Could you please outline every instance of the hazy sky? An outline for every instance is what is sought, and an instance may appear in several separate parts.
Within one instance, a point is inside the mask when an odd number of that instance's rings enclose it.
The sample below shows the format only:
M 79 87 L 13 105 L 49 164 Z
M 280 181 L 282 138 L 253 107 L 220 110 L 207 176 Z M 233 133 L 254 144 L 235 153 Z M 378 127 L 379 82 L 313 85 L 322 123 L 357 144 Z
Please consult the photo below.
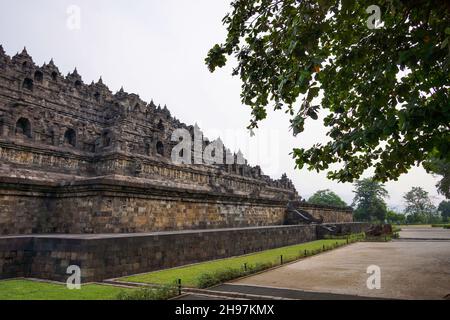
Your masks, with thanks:
M 327 181 L 325 173 L 320 173 L 294 170 L 294 162 L 289 154 L 293 147 L 308 146 L 320 141 L 324 141 L 325 131 L 320 121 L 311 121 L 307 124 L 305 133 L 295 138 L 289 130 L 289 118 L 282 112 L 269 112 L 269 118 L 262 123 L 255 137 L 251 138 L 245 129 L 250 118 L 250 110 L 240 103 L 240 79 L 231 76 L 231 66 L 211 75 L 203 62 L 209 48 L 225 38 L 225 29 L 220 22 L 229 9 L 229 0 L 131 0 L 86 0 L 82 1 L 48 0 L 0 0 L 0 41 L 8 55 L 12 55 L 26 47 L 37 65 L 41 65 L 53 58 L 62 73 L 66 74 L 76 67 L 86 83 L 99 80 L 100 75 L 114 93 L 122 86 L 127 92 L 139 94 L 142 99 L 149 102 L 152 98 L 156 104 L 167 105 L 174 116 L 188 124 L 197 123 L 211 140 L 220 136 L 226 145 L 236 150 L 240 148 L 253 165 L 260 164 L 264 172 L 278 179 L 285 171 L 294 182 L 301 196 L 308 198 L 317 190 L 330 188 L 350 203 L 353 197 L 353 185 Z M 402 195 L 414 186 L 421 186 L 431 194 L 436 205 L 443 198 L 437 195 L 435 185 L 438 180 L 419 168 L 415 168 L 395 182 L 386 183 L 391 198 L 386 202 L 393 207 L 403 207 Z M 67 12 L 72 4 L 80 8 L 80 29 L 69 28 L 75 21 Z

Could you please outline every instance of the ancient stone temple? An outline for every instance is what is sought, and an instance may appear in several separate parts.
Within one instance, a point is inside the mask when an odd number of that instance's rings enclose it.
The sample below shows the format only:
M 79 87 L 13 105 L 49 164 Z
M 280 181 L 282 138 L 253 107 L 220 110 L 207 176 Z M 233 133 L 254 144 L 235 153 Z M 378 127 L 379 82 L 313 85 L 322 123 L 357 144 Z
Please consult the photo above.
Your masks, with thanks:
M 85 84 L 76 70 L 64 77 L 52 61 L 37 67 L 26 50 L 12 57 L 7 56 L 0 45 L 0 270 L 3 276 L 31 275 L 60 280 L 64 267 L 75 262 L 87 266 L 83 277 L 90 280 L 203 260 L 213 255 L 222 257 L 242 253 L 238 247 L 231 249 L 217 243 L 213 253 L 197 254 L 191 242 L 201 243 L 195 230 L 217 239 L 229 239 L 232 235 L 223 228 L 235 228 L 237 245 L 243 235 L 251 244 L 243 249 L 248 252 L 300 241 L 298 230 L 299 225 L 282 227 L 288 220 L 287 203 L 300 199 L 293 185 L 285 175 L 277 181 L 263 174 L 260 167 L 251 167 L 244 161 L 236 161 L 232 164 L 174 164 L 171 160 L 172 149 L 179 142 L 171 140 L 173 131 L 182 128 L 194 133 L 198 128 L 184 124 L 173 117 L 168 109 L 141 100 L 138 95 L 119 91 L 113 94 L 100 79 L 97 83 Z M 309 206 L 303 203 L 303 210 L 326 223 L 352 223 L 352 210 Z M 102 260 L 105 265 L 102 271 L 93 267 L 95 258 L 104 250 L 116 250 L 128 257 L 135 257 L 128 261 Z M 165 256 L 175 242 L 182 248 L 182 258 Z M 97 245 L 87 241 L 89 234 L 112 241 Z M 161 231 L 169 238 L 169 232 L 182 231 L 175 235 L 180 238 L 163 241 Z M 301 231 L 306 241 L 315 237 L 315 230 Z M 238 160 L 241 155 L 235 154 L 224 148 L 224 156 Z M 131 251 L 123 252 L 131 246 L 128 241 L 140 242 Z M 190 243 L 193 253 L 187 253 L 182 243 Z M 125 240 L 113 234 L 128 234 Z M 68 243 L 68 233 L 76 244 Z M 268 239 L 261 241 L 261 235 L 265 232 Z M 205 139 L 202 143 L 204 148 L 210 143 Z M 220 230 L 221 234 L 213 234 L 211 230 Z M 141 234 L 131 239 L 131 234 Z M 276 235 L 278 240 L 270 240 Z

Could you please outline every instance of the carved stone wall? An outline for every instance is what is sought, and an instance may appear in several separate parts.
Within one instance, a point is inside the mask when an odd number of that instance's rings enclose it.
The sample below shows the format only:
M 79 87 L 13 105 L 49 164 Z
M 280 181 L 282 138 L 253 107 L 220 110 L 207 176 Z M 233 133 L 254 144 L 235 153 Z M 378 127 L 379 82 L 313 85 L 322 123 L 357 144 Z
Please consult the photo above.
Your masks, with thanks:
M 123 161 L 135 163 L 134 169 L 128 168 L 127 172 L 120 171 L 121 167 L 114 167 L 113 173 L 129 175 L 142 174 L 146 177 L 152 174 L 152 169 L 145 165 L 140 169 L 140 161 L 170 165 L 171 151 L 176 143 L 171 141 L 173 130 L 183 128 L 193 133 L 196 127 L 186 125 L 173 117 L 167 107 L 156 106 L 153 102 L 147 103 L 141 100 L 138 95 L 126 93 L 123 89 L 114 94 L 103 83 L 101 79 L 96 83 L 86 85 L 76 70 L 65 77 L 62 76 L 53 61 L 40 67 L 36 65 L 26 50 L 11 58 L 5 54 L 0 45 L 0 141 L 6 149 L 12 145 L 25 146 L 48 151 L 51 155 L 45 155 L 41 159 L 7 151 L 1 160 L 28 166 L 31 159 L 36 169 L 73 173 L 74 168 L 84 175 L 100 175 L 107 164 L 103 163 L 113 155 L 121 155 Z M 292 182 L 285 176 L 277 181 L 263 175 L 260 168 L 247 165 L 218 164 L 211 167 L 214 175 L 219 171 L 233 180 L 238 180 L 242 177 L 257 180 L 264 185 L 296 192 Z M 230 179 L 215 182 L 226 186 Z M 211 166 L 196 165 L 207 171 Z M 229 150 L 224 147 L 224 160 Z M 210 143 L 206 138 L 203 147 Z M 70 163 L 63 164 L 66 159 L 70 159 Z M 239 190 L 239 185 L 230 187 Z
M 254 198 L 247 195 L 229 195 L 209 190 L 192 189 L 187 185 L 174 183 L 170 185 L 163 185 L 154 180 L 151 184 L 146 180 L 120 179 L 116 177 L 74 180 L 63 185 L 54 182 L 52 178 L 47 181 L 37 181 L 19 177 L 1 180 L 0 185 L 0 221 L 0 234 L 6 235 L 21 234 L 69 233 L 73 234 L 90 233 L 133 233 L 171 230 L 204 229 L 232 227 L 266 226 L 283 224 L 285 213 L 286 199 Z
M 114 94 L 101 81 L 86 86 L 76 70 L 64 77 L 53 62 L 37 67 L 25 49 L 12 58 L 6 55 L 0 45 L 0 209 L 0 234 L 61 233 L 111 233 L 269 225 L 282 224 L 285 204 L 298 196 L 293 184 L 285 175 L 280 180 L 273 180 L 262 174 L 260 167 L 252 167 L 246 164 L 176 165 L 171 162 L 171 151 L 175 144 L 171 139 L 173 130 L 181 128 L 202 133 L 199 128 L 182 123 L 173 117 L 167 108 L 144 102 L 135 94 L 126 93 L 123 89 Z M 206 138 L 202 143 L 203 149 L 209 143 Z M 237 159 L 240 155 L 234 153 L 233 158 Z

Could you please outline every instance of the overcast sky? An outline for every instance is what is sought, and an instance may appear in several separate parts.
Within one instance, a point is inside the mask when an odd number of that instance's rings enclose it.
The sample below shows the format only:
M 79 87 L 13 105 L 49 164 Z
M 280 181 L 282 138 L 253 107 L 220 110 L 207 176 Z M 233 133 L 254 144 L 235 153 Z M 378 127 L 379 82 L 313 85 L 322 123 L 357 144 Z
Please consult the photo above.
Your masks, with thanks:
M 197 123 L 210 139 L 220 136 L 226 145 L 236 150 L 240 148 L 253 165 L 260 164 L 264 172 L 278 179 L 285 171 L 294 182 L 301 196 L 307 198 L 320 189 L 332 189 L 350 204 L 353 197 L 352 184 L 340 184 L 327 180 L 325 173 L 294 170 L 294 162 L 289 154 L 293 147 L 308 146 L 324 140 L 325 131 L 320 121 L 311 121 L 307 124 L 305 133 L 295 138 L 289 130 L 289 118 L 282 112 L 271 112 L 252 139 L 245 129 L 250 119 L 250 110 L 240 103 L 240 79 L 231 76 L 231 66 L 211 74 L 203 62 L 210 47 L 224 39 L 226 32 L 220 21 L 229 9 L 229 0 L 134 0 L 130 1 L 120 0 L 35 0 L 0 0 L 0 41 L 8 55 L 12 55 L 26 47 L 36 64 L 41 65 L 53 58 L 62 73 L 66 74 L 76 67 L 86 83 L 99 80 L 100 75 L 114 93 L 122 86 L 127 92 L 139 94 L 142 99 L 149 102 L 152 98 L 156 104 L 167 105 L 174 116 L 188 124 Z M 390 207 L 403 207 L 403 194 L 415 186 L 420 186 L 429 191 L 436 205 L 443 198 L 437 194 L 435 186 L 438 179 L 433 177 L 420 168 L 415 168 L 395 182 L 385 184 L 391 196 L 387 201 Z M 80 30 L 77 26 L 72 4 L 80 9 Z

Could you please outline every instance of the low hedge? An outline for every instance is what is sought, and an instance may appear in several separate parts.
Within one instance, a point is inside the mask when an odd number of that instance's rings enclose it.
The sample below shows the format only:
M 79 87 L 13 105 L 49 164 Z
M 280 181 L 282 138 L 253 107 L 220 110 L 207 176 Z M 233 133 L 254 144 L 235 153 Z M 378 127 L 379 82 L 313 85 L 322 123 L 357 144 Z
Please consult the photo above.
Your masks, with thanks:
M 433 224 L 432 227 L 435 228 L 439 228 L 450 229 L 450 224 Z
M 123 291 L 118 294 L 116 298 L 118 300 L 167 300 L 178 295 L 178 288 L 174 285 L 172 286 L 151 287 L 138 289 L 135 290 Z
M 199 276 L 198 281 L 198 288 L 206 288 L 211 287 L 218 284 L 252 274 L 274 267 L 275 264 L 271 263 L 265 263 L 263 264 L 259 264 L 247 266 L 240 269 L 236 269 L 230 268 L 210 273 L 206 273 Z
M 324 238 L 327 239 L 333 239 L 342 240 L 349 239 L 349 241 L 361 240 L 365 239 L 366 234 L 363 232 L 360 233 L 359 233 L 344 235 L 337 236 L 333 235 L 325 235 Z

